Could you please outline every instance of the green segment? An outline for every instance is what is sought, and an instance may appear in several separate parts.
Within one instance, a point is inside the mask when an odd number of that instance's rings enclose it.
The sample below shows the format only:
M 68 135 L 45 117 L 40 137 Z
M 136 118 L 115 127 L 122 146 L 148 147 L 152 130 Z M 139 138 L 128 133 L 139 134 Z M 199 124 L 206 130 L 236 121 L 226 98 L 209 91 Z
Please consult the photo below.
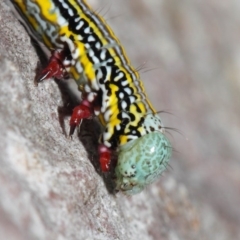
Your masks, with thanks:
M 170 143 L 166 136 L 159 132 L 155 132 L 145 135 L 138 139 L 132 141 L 120 148 L 119 152 L 118 163 L 115 171 L 117 179 L 116 182 L 116 189 L 121 190 L 127 194 L 135 194 L 142 191 L 146 185 L 150 184 L 157 179 L 166 168 L 170 157 L 172 152 L 172 148 Z

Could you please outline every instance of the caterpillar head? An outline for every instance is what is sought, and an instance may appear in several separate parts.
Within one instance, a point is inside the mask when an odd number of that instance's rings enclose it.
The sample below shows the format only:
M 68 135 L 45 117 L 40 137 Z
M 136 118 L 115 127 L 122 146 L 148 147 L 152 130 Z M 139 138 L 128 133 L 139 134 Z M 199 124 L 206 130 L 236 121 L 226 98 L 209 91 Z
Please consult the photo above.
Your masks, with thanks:
M 172 150 L 171 145 L 169 141 L 163 133 L 156 131 L 145 135 L 137 139 L 133 140 L 126 144 L 120 147 L 118 155 L 118 161 L 117 165 L 115 169 L 116 179 L 116 189 L 120 190 L 129 195 L 132 195 L 141 192 L 145 186 L 155 181 L 161 174 L 166 168 L 170 158 Z

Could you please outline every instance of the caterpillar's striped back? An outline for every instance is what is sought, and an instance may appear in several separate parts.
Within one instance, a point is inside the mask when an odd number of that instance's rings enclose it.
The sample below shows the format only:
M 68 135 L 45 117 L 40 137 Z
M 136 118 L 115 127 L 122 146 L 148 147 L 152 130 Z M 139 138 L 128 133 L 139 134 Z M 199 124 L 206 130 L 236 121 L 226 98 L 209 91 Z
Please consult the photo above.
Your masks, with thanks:
M 171 154 L 171 145 L 163 133 L 163 124 L 147 98 L 142 82 L 138 73 L 131 65 L 119 41 L 104 20 L 99 16 L 87 5 L 85 1 L 75 0 L 11 0 L 33 31 L 36 37 L 40 40 L 50 49 L 56 50 L 49 62 L 57 67 L 58 73 L 49 76 L 62 76 L 62 68 L 72 77 L 83 91 L 83 100 L 79 107 L 74 111 L 70 124 L 75 127 L 81 119 L 91 116 L 95 112 L 105 129 L 101 138 L 100 161 L 110 161 L 111 151 L 118 151 L 118 163 L 115 171 L 117 179 L 116 184 L 118 189 L 131 193 L 135 193 L 141 191 L 145 185 L 153 181 L 165 169 Z

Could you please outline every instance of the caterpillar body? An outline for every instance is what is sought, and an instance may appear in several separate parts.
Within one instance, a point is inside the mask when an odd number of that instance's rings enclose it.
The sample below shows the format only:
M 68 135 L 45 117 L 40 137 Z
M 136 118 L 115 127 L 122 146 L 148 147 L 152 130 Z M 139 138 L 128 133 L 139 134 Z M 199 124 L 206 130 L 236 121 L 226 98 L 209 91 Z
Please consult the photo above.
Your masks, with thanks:
M 52 51 L 52 55 L 46 68 L 41 71 L 38 82 L 51 77 L 61 78 L 72 77 L 82 92 L 82 103 L 74 109 L 70 122 L 70 135 L 72 135 L 76 126 L 84 119 L 96 115 L 105 129 L 101 136 L 99 146 L 99 158 L 102 171 L 109 171 L 112 153 L 117 153 L 118 160 L 115 168 L 116 182 L 116 189 L 129 194 L 134 194 L 143 190 L 145 186 L 155 181 L 166 168 L 171 154 L 171 144 L 164 134 L 164 128 L 160 118 L 148 99 L 138 72 L 132 67 L 119 41 L 102 17 L 98 15 L 82 0 L 11 0 L 14 5 L 31 29 L 36 37 Z

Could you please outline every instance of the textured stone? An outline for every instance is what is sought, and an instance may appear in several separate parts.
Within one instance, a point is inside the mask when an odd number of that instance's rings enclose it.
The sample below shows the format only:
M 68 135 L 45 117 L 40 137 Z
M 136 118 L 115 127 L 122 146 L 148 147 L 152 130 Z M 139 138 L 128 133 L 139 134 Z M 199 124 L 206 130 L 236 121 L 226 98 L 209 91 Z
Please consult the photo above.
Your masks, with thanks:
M 239 239 L 240 211 L 238 206 L 240 201 L 239 149 L 239 85 L 240 74 L 239 58 L 240 51 L 239 38 L 240 20 L 239 15 L 240 5 L 234 0 L 223 3 L 219 1 L 137 0 L 99 1 L 93 0 L 89 1 L 108 21 L 121 40 L 135 67 L 147 63 L 140 71 L 151 100 L 159 110 L 168 110 L 176 116 L 162 115 L 164 123 L 181 131 L 183 136 L 170 130 L 172 144 L 180 153 L 176 152 L 170 162 L 172 168 L 157 182 L 148 187 L 143 193 L 132 197 L 127 197 L 121 194 L 114 195 L 109 192 L 111 185 L 109 177 L 100 175 L 96 153 L 98 127 L 94 121 L 86 121 L 81 127 L 81 133 L 70 141 L 67 137 L 69 116 L 63 117 L 65 112 L 69 113 L 76 101 L 68 87 L 64 82 L 50 80 L 35 86 L 34 81 L 39 59 L 27 33 L 11 11 L 9 1 L 3 0 L 0 4 L 0 71 L 1 75 L 0 106 L 0 239 L 132 239 Z M 157 69 L 144 74 L 145 69 L 156 67 Z

